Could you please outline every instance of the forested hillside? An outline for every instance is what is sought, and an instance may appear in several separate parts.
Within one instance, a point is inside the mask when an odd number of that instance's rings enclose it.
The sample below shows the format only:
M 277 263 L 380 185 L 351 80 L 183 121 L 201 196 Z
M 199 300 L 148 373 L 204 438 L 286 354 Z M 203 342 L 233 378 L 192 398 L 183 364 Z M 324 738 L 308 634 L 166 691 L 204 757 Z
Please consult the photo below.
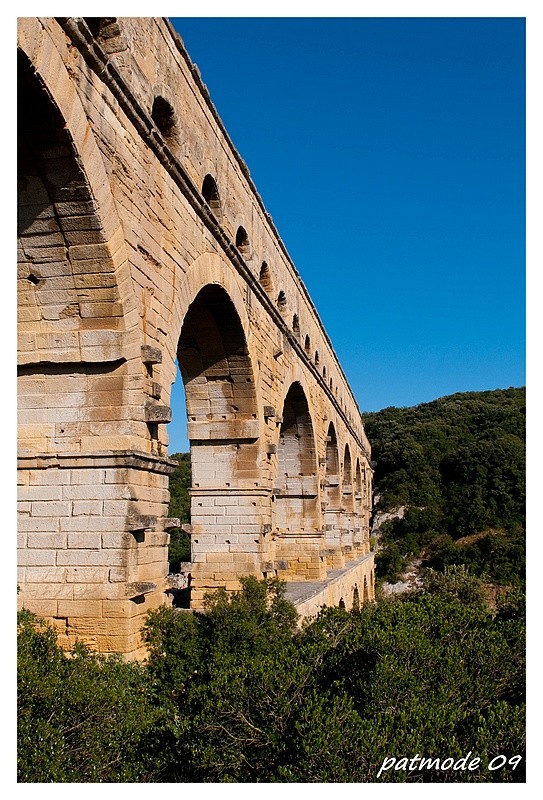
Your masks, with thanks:
M 377 557 L 378 573 L 394 581 L 409 557 L 422 555 L 428 565 L 441 569 L 448 564 L 467 564 L 473 573 L 484 576 L 498 584 L 522 584 L 524 580 L 525 548 L 525 388 L 455 394 L 411 408 L 389 408 L 363 416 L 376 467 L 374 482 L 376 498 L 374 512 L 393 511 L 403 506 L 404 516 L 384 523 L 381 529 L 383 548 Z
M 190 502 L 189 489 L 191 485 L 191 468 L 190 453 L 176 453 L 171 456 L 172 460 L 176 461 L 178 465 L 170 476 L 169 487 L 170 493 L 169 516 L 180 520 L 181 524 L 190 522 Z M 170 571 L 177 572 L 181 562 L 190 561 L 191 555 L 190 538 L 184 531 L 173 529 L 170 534 L 170 543 L 168 553 Z

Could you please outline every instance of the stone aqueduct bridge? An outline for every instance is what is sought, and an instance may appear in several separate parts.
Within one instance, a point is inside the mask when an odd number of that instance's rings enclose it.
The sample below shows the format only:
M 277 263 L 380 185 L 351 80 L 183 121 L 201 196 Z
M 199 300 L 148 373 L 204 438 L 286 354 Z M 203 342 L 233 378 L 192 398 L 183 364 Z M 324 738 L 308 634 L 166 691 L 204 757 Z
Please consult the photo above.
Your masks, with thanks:
M 18 32 L 19 104 L 19 256 L 19 603 L 54 622 L 66 646 L 78 638 L 103 651 L 117 651 L 136 658 L 142 651 L 139 632 L 146 612 L 168 601 L 167 567 L 169 474 L 167 423 L 171 417 L 169 399 L 178 361 L 185 387 L 193 477 L 191 497 L 192 606 L 198 608 L 206 591 L 219 586 L 236 589 L 241 574 L 287 579 L 301 613 L 313 613 L 319 605 L 373 599 L 373 555 L 368 548 L 372 474 L 369 447 L 358 407 L 310 298 L 179 37 L 165 19 L 20 18 Z

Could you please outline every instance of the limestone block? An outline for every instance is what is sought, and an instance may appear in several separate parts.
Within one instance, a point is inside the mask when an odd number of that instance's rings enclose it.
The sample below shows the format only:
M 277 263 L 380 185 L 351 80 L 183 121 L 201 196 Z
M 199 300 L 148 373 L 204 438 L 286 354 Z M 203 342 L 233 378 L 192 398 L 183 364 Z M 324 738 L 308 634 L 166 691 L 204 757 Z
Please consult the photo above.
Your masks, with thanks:
M 97 550 L 101 548 L 102 542 L 102 538 L 100 532 L 84 533 L 80 532 L 74 533 L 71 532 L 67 534 L 68 544 L 68 548 L 73 548 L 92 549 Z
M 56 518 L 69 516 L 72 512 L 72 508 L 71 503 L 61 502 L 43 502 L 40 501 L 32 503 L 32 517 L 54 517 Z
M 162 363 L 162 351 L 158 348 L 149 345 L 145 345 L 141 347 L 141 357 L 143 362 L 150 365 Z
M 58 601 L 55 599 L 41 599 L 43 598 L 36 599 L 24 597 L 22 603 L 24 608 L 42 618 L 46 618 L 51 619 L 57 615 L 57 611 Z
M 44 584 L 38 583 L 26 583 L 24 591 L 24 596 L 25 608 L 30 600 L 69 600 L 74 598 L 74 584 L 66 584 L 48 583 Z
M 108 514 L 108 512 L 104 510 L 104 503 L 100 500 L 93 501 L 89 500 L 84 500 L 82 501 L 73 501 L 72 506 L 72 516 L 100 516 L 105 513 Z
M 172 411 L 170 406 L 149 404 L 145 408 L 145 416 L 146 422 L 160 424 L 172 422 Z
M 26 534 L 26 546 L 30 549 L 38 548 L 39 549 L 48 549 L 50 550 L 63 549 L 67 547 L 67 533 L 50 533 L 46 532 L 32 533 L 33 532 Z
M 113 568 L 108 570 L 108 581 L 112 583 L 123 582 L 127 580 L 127 568 Z
M 108 571 L 107 567 L 71 567 L 65 569 L 65 579 L 67 583 L 79 583 L 83 584 L 98 583 L 105 583 L 108 579 Z
M 157 517 L 154 515 L 132 514 L 127 518 L 127 529 L 133 531 L 137 531 L 156 528 L 157 522 Z
M 56 555 L 56 564 L 59 566 L 97 566 L 120 567 L 125 566 L 127 556 L 125 552 L 111 549 L 103 550 L 83 550 L 69 549 L 62 551 L 58 551 Z
M 66 571 L 64 567 L 60 566 L 28 566 L 26 569 L 26 581 L 30 583 L 61 583 L 65 582 Z
M 101 541 L 101 548 L 107 548 L 128 549 L 138 547 L 138 540 L 135 539 L 133 533 L 110 533 L 103 532 L 99 534 Z M 146 541 L 146 535 L 141 541 Z
M 259 424 L 257 420 L 213 420 L 211 421 L 199 422 L 189 421 L 188 426 L 188 438 L 191 440 L 227 440 L 231 442 L 238 440 L 257 439 L 259 435 Z
M 101 616 L 102 602 L 98 600 L 58 600 L 57 616 L 76 617 L 76 618 L 87 617 L 97 619 Z
M 120 524 L 120 518 L 112 517 L 90 516 L 79 516 L 73 517 L 60 518 L 59 522 L 60 530 L 73 533 L 95 533 L 110 532 L 118 529 Z
M 28 549 L 18 551 L 18 564 L 21 566 L 33 567 L 46 566 L 52 566 L 56 564 L 56 550 L 51 550 L 34 548 L 32 549 L 28 548 Z

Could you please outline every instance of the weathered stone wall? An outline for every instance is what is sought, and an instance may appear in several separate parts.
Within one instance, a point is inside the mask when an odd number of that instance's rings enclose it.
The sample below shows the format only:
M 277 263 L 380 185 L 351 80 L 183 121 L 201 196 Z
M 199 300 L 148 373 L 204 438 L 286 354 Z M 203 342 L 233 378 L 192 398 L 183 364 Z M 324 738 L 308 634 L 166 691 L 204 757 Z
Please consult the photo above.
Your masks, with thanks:
M 313 581 L 369 550 L 371 495 L 370 449 L 355 400 L 304 285 L 288 255 L 181 42 L 165 19 L 39 19 L 19 19 L 19 288 L 20 600 L 25 606 L 54 620 L 68 644 L 81 637 L 101 649 L 140 654 L 139 631 L 146 611 L 166 601 L 168 476 L 171 466 L 167 456 L 170 395 L 178 360 L 185 385 L 193 477 L 191 508 L 193 576 L 192 601 L 197 608 L 206 590 L 220 585 L 234 590 L 242 573 Z

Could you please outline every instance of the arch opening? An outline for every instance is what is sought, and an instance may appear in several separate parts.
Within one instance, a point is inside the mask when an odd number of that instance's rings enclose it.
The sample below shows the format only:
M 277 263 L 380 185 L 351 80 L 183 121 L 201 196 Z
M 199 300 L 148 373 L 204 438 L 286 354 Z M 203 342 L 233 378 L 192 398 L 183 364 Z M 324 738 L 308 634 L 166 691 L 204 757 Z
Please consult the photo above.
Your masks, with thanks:
M 151 114 L 152 119 L 160 132 L 169 145 L 177 143 L 176 115 L 172 106 L 166 99 L 159 95 L 154 98 Z
M 191 550 L 193 564 L 192 575 L 191 602 L 201 603 L 202 597 L 217 579 L 212 576 L 219 571 L 216 565 L 207 563 L 209 537 L 230 555 L 255 524 L 256 505 L 248 499 L 244 508 L 239 503 L 240 492 L 254 491 L 259 484 L 258 455 L 259 429 L 256 392 L 252 366 L 242 323 L 234 304 L 225 290 L 216 284 L 209 284 L 201 289 L 189 307 L 184 319 L 177 348 L 177 358 L 185 392 L 192 475 L 190 510 Z M 232 516 L 234 498 L 237 516 Z M 243 556 L 247 551 L 239 544 Z M 250 572 L 257 568 L 251 563 Z
M 216 218 L 220 223 L 222 218 L 221 203 L 217 185 L 215 179 L 210 174 L 206 174 L 202 186 L 202 195 L 205 201 Z
M 352 494 L 352 465 L 350 451 L 349 446 L 350 445 L 346 444 L 344 454 L 343 479 L 343 487 L 344 493 Z
M 259 279 L 260 283 L 269 296 L 273 294 L 273 282 L 271 276 L 271 272 L 268 265 L 266 261 L 263 261 L 260 268 Z
M 339 457 L 337 439 L 334 424 L 330 423 L 328 431 L 326 446 L 326 478 L 325 482 L 326 494 L 325 492 L 327 510 L 331 510 L 335 511 L 339 510 L 340 502 L 339 471 Z
M 242 324 L 234 305 L 225 290 L 217 285 L 206 285 L 190 305 L 184 320 L 177 349 L 177 358 L 185 389 L 188 420 L 188 434 L 190 442 L 233 440 L 245 442 L 258 438 L 256 393 L 252 368 Z
M 95 39 L 110 39 L 120 35 L 120 29 L 116 17 L 84 17 L 85 22 L 91 33 Z
M 281 290 L 278 295 L 277 300 L 277 307 L 281 314 L 285 314 L 287 310 L 287 301 L 286 297 L 285 292 Z
M 301 385 L 296 382 L 290 387 L 284 402 L 278 449 L 278 469 L 276 485 L 275 516 L 275 528 L 280 531 L 303 531 L 314 530 L 318 527 L 316 479 L 316 456 L 312 421 L 306 397 Z
M 359 585 L 355 584 L 353 592 L 353 596 L 352 609 L 354 611 L 358 611 L 360 608 L 360 600 L 358 586 Z
M 241 226 L 239 226 L 236 233 L 235 245 L 238 250 L 243 256 L 246 260 L 250 255 L 250 243 L 248 235 L 245 229 Z
M 341 496 L 339 451 L 336 432 L 334 424 L 330 421 L 326 439 L 326 449 L 324 491 L 324 496 L 326 543 L 329 552 L 328 565 L 333 568 L 344 568 L 344 559 L 341 547 Z
M 85 168 L 88 163 L 77 148 L 75 136 L 69 129 L 61 110 L 25 53 L 19 49 L 17 53 L 18 88 L 17 109 L 18 251 L 19 305 L 27 308 L 24 318 L 48 334 L 54 327 L 63 331 L 84 328 L 110 328 L 118 331 L 124 328 L 124 311 L 126 300 L 119 296 L 116 256 L 109 252 L 108 240 L 112 233 L 111 220 L 115 215 L 110 208 L 107 220 L 101 206 L 100 185 L 91 182 Z M 77 252 L 77 245 L 102 245 L 101 263 Z M 74 345 L 74 353 L 66 353 L 65 361 L 80 361 L 81 355 L 74 356 L 80 348 Z

